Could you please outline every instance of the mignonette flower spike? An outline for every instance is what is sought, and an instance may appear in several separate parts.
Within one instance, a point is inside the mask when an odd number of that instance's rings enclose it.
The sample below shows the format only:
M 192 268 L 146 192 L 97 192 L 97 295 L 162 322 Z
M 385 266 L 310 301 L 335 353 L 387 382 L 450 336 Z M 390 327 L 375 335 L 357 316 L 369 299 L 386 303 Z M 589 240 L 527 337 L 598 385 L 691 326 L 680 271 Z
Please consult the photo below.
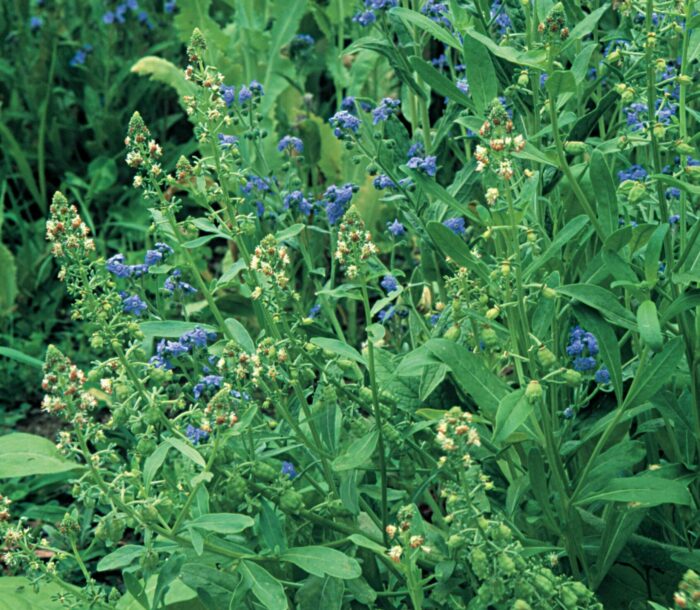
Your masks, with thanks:
M 373 256 L 377 254 L 378 250 L 372 239 L 371 233 L 365 229 L 365 223 L 352 205 L 344 215 L 339 226 L 335 255 L 336 260 L 345 266 L 347 278 L 356 279 L 365 269 L 367 261 Z

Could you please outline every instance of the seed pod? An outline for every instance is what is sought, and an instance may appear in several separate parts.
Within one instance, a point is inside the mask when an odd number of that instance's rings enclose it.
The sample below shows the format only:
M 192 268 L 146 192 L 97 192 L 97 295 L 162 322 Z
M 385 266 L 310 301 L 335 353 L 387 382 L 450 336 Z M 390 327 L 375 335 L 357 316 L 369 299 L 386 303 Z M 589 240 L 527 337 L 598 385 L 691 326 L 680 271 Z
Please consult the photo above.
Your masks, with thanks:
M 525 391 L 525 396 L 529 403 L 533 404 L 538 401 L 542 399 L 543 394 L 543 390 L 541 384 L 536 380 L 531 380 L 528 384 Z
M 567 369 L 564 373 L 564 379 L 567 384 L 571 387 L 576 387 L 580 385 L 582 381 L 582 377 L 581 373 L 575 370 L 571 369 Z
M 538 361 L 542 367 L 546 370 L 551 369 L 556 363 L 556 357 L 552 351 L 543 344 L 539 348 L 537 353 L 537 357 Z

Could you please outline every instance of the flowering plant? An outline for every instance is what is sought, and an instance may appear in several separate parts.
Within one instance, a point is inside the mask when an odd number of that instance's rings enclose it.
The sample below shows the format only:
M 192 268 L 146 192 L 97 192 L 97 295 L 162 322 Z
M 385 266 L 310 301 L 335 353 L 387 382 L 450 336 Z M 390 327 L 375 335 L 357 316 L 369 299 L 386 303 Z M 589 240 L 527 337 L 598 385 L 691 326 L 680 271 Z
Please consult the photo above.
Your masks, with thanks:
M 630 599 L 694 603 L 697 577 L 686 570 L 696 562 L 697 454 L 700 449 L 694 280 L 700 231 L 692 204 L 698 194 L 688 100 L 696 54 L 690 35 L 693 3 L 647 3 L 641 19 L 634 5 L 476 3 L 368 0 L 335 24 L 348 63 L 370 61 L 376 74 L 356 95 L 340 97 L 324 123 L 299 94 L 290 124 L 274 124 L 269 99 L 272 76 L 229 83 L 206 34 L 196 28 L 188 46 L 183 105 L 194 129 L 198 152 L 168 164 L 167 152 L 138 113 L 132 116 L 125 141 L 127 165 L 152 219 L 152 243 L 143 255 L 120 252 L 100 257 L 79 210 L 57 192 L 46 232 L 73 303 L 73 317 L 87 326 L 98 361 L 85 372 L 56 347 L 49 347 L 44 368 L 44 410 L 65 420 L 52 460 L 74 473 L 73 505 L 56 529 L 3 512 L 6 565 L 37 583 L 50 585 L 67 607 L 265 607 L 402 608 L 594 609 L 619 607 Z M 315 40 L 291 33 L 282 46 L 288 56 L 307 57 Z M 606 43 L 613 24 L 628 43 Z M 682 48 L 680 64 L 669 67 L 667 55 Z M 345 26 L 359 36 L 346 48 Z

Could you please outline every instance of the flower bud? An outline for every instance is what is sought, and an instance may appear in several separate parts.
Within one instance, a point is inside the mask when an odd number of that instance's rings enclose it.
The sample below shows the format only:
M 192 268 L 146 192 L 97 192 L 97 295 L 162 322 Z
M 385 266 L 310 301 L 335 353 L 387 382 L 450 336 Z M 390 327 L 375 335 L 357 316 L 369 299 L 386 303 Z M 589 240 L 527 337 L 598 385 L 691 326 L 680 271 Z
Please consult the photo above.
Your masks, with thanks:
M 585 143 L 581 141 L 567 141 L 564 146 L 566 152 L 574 154 L 579 154 L 585 152 L 587 147 Z
M 567 369 L 564 373 L 564 379 L 567 384 L 571 387 L 575 387 L 581 384 L 582 380 L 582 376 L 580 372 L 572 369 Z
M 500 314 L 500 308 L 497 306 L 495 306 L 491 308 L 486 312 L 486 318 L 490 320 L 496 319 Z
M 525 391 L 525 396 L 528 402 L 532 404 L 542 399 L 543 394 L 543 390 L 541 384 L 536 380 L 531 380 L 528 384 Z
M 538 361 L 543 368 L 547 370 L 552 368 L 556 363 L 556 357 L 552 351 L 544 345 L 541 345 L 538 350 L 537 355 Z

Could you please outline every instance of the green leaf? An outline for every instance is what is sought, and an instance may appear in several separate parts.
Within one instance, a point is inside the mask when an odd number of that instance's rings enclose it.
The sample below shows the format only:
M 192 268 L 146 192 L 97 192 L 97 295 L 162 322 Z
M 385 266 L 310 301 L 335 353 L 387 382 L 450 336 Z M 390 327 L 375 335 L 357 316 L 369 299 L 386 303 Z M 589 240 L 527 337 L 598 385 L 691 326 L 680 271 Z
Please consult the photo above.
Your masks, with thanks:
M 297 606 L 296 610 L 341 610 L 343 602 L 343 598 L 345 590 L 345 581 L 331 577 L 321 578 L 314 576 L 310 576 L 303 583 L 301 587 L 296 591 L 295 600 Z
M 396 7 L 390 10 L 390 15 L 398 17 L 404 21 L 415 25 L 429 34 L 434 38 L 455 49 L 461 52 L 461 46 L 457 38 L 442 27 L 427 17 L 421 14 L 403 7 Z
M 298 235 L 306 228 L 306 225 L 299 223 L 297 223 L 283 229 L 275 233 L 275 238 L 278 242 L 282 242 Z
M 480 42 L 466 35 L 463 46 L 464 62 L 466 69 L 467 82 L 469 83 L 469 90 L 479 114 L 485 115 L 489 105 L 498 95 L 498 81 L 495 69 L 489 53 L 485 46 Z
M 617 195 L 614 180 L 602 154 L 599 150 L 594 150 L 591 156 L 589 168 L 589 175 L 595 196 L 597 215 L 600 220 L 605 239 L 617 229 L 619 215 L 617 201 Z
M 0 141 L 4 141 L 3 152 L 7 159 L 11 156 L 14 160 L 25 187 L 27 188 L 41 210 L 45 214 L 47 211 L 47 202 L 42 199 L 36 180 L 33 174 L 32 169 L 22 147 L 18 142 L 12 133 L 3 122 L 0 122 Z
M 46 582 L 42 582 L 39 586 L 38 591 L 34 590 L 33 582 L 29 578 L 23 577 L 6 577 L 0 577 L 0 610 L 64 610 L 65 606 L 57 598 L 66 592 L 57 584 Z
M 473 255 L 464 241 L 451 230 L 440 222 L 432 221 L 427 224 L 427 230 L 434 244 L 443 254 L 451 259 L 457 264 L 465 267 L 476 274 L 487 284 L 490 280 L 488 267 L 480 260 Z
M 524 276 L 525 280 L 529 279 L 533 274 L 550 260 L 558 256 L 563 248 L 576 237 L 583 228 L 590 223 L 587 215 L 579 215 L 570 220 L 557 234 L 545 251 L 534 259 L 532 263 L 524 270 Z
M 446 204 L 455 211 L 471 220 L 471 221 L 480 226 L 485 223 L 469 209 L 468 205 L 459 201 L 453 196 L 443 187 L 439 184 L 434 179 L 413 170 L 407 170 L 417 186 L 430 196 L 432 200 L 438 202 Z
M 610 7 L 606 2 L 602 6 L 595 10 L 579 21 L 576 25 L 570 32 L 566 42 L 558 53 L 563 54 L 578 41 L 593 31 L 593 30 L 602 16 Z
M 656 352 L 662 351 L 663 343 L 663 338 L 659 322 L 656 306 L 654 302 L 650 300 L 646 300 L 639 305 L 637 312 L 637 322 L 641 339 L 649 347 Z
M 689 290 L 675 299 L 667 308 L 661 311 L 661 318 L 660 323 L 664 325 L 681 313 L 689 309 L 700 306 L 700 290 L 694 289 L 696 290 Z M 0 355 L 2 352 L 0 348 Z
M 240 563 L 238 568 L 253 594 L 261 604 L 269 610 L 286 610 L 288 607 L 288 601 L 281 583 L 266 570 L 257 564 L 252 562 L 243 560 Z
M 667 383 L 671 380 L 672 376 L 684 355 L 684 343 L 682 337 L 677 337 L 667 342 L 662 352 L 657 354 L 641 368 L 636 372 L 635 379 L 628 391 L 624 404 L 626 409 L 645 402 Z
M 474 399 L 477 405 L 487 416 L 492 417 L 497 411 L 500 401 L 508 392 L 508 386 L 487 368 L 482 358 L 472 353 L 464 347 L 445 339 L 430 339 L 426 344 L 427 348 L 438 358 L 450 368 L 459 387 Z
M 294 564 L 310 574 L 320 577 L 326 575 L 346 580 L 360 577 L 362 573 L 359 563 L 354 559 L 335 549 L 319 546 L 307 546 L 305 547 L 291 548 L 280 555 L 280 559 Z
M 195 90 L 195 85 L 191 82 L 185 79 L 183 70 L 173 64 L 169 61 L 159 57 L 153 56 L 145 56 L 138 60 L 131 68 L 131 72 L 144 76 L 148 76 L 152 80 L 158 81 L 171 87 L 177 92 L 180 98 L 187 95 L 192 95 Z
M 585 284 L 571 284 L 556 288 L 557 292 L 564 295 L 581 302 L 597 310 L 609 321 L 615 325 L 634 330 L 636 323 L 634 315 L 621 305 L 614 293 L 600 286 Z
M 175 438 L 169 438 L 164 441 L 168 443 L 186 457 L 202 468 L 206 468 L 206 462 L 199 452 L 191 446 L 179 439 Z
M 92 193 L 101 193 L 109 189 L 116 183 L 118 171 L 116 163 L 114 159 L 110 157 L 101 156 L 92 160 L 88 166 L 88 175 L 90 179 L 90 188 Z
M 533 67 L 539 70 L 547 70 L 546 57 L 544 50 L 539 50 L 523 53 L 510 46 L 502 46 L 498 44 L 490 38 L 476 31 L 473 27 L 468 27 L 464 32 L 465 37 L 470 37 L 484 45 L 492 54 L 511 63 Z
M 101 572 L 121 569 L 129 566 L 145 552 L 145 547 L 140 545 L 134 545 L 130 544 L 119 548 L 103 557 L 97 564 L 97 571 Z
M 424 367 L 421 377 L 419 392 L 419 397 L 421 401 L 425 401 L 442 382 L 449 371 L 449 367 L 444 364 L 435 365 Z
M 597 337 L 602 361 L 610 373 L 610 380 L 613 387 L 618 404 L 622 404 L 623 396 L 623 388 L 622 365 L 618 340 L 612 327 L 602 317 L 598 312 L 584 305 L 574 305 L 574 312 L 581 326 Z
M 471 108 L 472 104 L 471 100 L 468 95 L 462 91 L 449 79 L 442 74 L 431 65 L 420 57 L 412 56 L 409 60 L 411 66 L 436 93 L 445 97 L 466 107 Z
M 311 339 L 311 343 L 323 349 L 333 353 L 341 357 L 356 361 L 357 362 L 366 366 L 366 361 L 356 349 L 345 343 L 336 339 L 319 337 L 315 337 Z
M 645 279 L 654 285 L 658 280 L 659 274 L 659 261 L 665 237 L 669 229 L 669 224 L 665 223 L 658 226 L 651 235 L 647 244 L 644 257 L 644 263 Z
M 247 330 L 239 321 L 234 318 L 227 318 L 224 322 L 236 343 L 248 353 L 251 354 L 255 352 L 255 345 L 250 335 Z
M 644 507 L 651 507 L 666 504 L 675 504 L 689 506 L 691 502 L 691 497 L 687 487 L 689 483 L 653 476 L 645 473 L 634 477 L 612 479 L 604 489 L 581 499 L 576 502 L 577 505 L 584 505 L 599 501 L 606 502 L 631 502 L 638 503 Z
M 374 430 L 366 435 L 352 442 L 344 453 L 334 459 L 332 463 L 332 467 L 334 471 L 342 471 L 357 468 L 371 458 L 374 453 L 378 440 L 378 431 Z
M 82 468 L 82 466 L 68 460 L 60 454 L 54 443 L 44 437 L 23 433 L 12 433 L 0 437 L 0 478 L 8 478 L 59 473 Z
M 525 389 L 520 389 L 506 395 L 500 402 L 496 414 L 493 442 L 499 444 L 505 441 L 525 423 L 532 413 L 535 405 L 525 398 Z
M 0 243 L 0 317 L 9 313 L 14 306 L 18 291 L 17 286 L 17 270 L 14 257 L 10 250 L 4 244 Z
M 154 452 L 145 459 L 143 469 L 144 485 L 148 490 L 155 475 L 162 465 L 172 445 L 165 441 L 158 446 Z
M 386 556 L 386 548 L 377 542 L 363 535 L 359 534 L 353 534 L 349 536 L 349 540 L 359 547 L 367 549 L 372 551 L 381 556 Z
M 274 507 L 264 498 L 260 497 L 261 510 L 259 517 L 259 531 L 267 547 L 274 553 L 285 550 L 287 546 L 285 531 L 281 521 L 276 513 Z
M 198 517 L 185 523 L 189 527 L 196 528 L 201 530 L 223 534 L 237 534 L 254 525 L 254 521 L 250 516 L 233 513 L 210 513 Z
M 577 91 L 576 81 L 572 72 L 568 70 L 556 70 L 550 75 L 545 84 L 546 89 L 557 102 L 557 106 L 561 106 L 562 103 Z
M 35 358 L 15 349 L 7 347 L 0 347 L 0 355 L 5 357 L 39 369 L 43 369 L 43 363 L 39 358 Z
M 683 190 L 689 194 L 694 195 L 700 195 L 700 186 L 685 182 L 671 176 L 664 174 L 654 174 L 649 177 Z

